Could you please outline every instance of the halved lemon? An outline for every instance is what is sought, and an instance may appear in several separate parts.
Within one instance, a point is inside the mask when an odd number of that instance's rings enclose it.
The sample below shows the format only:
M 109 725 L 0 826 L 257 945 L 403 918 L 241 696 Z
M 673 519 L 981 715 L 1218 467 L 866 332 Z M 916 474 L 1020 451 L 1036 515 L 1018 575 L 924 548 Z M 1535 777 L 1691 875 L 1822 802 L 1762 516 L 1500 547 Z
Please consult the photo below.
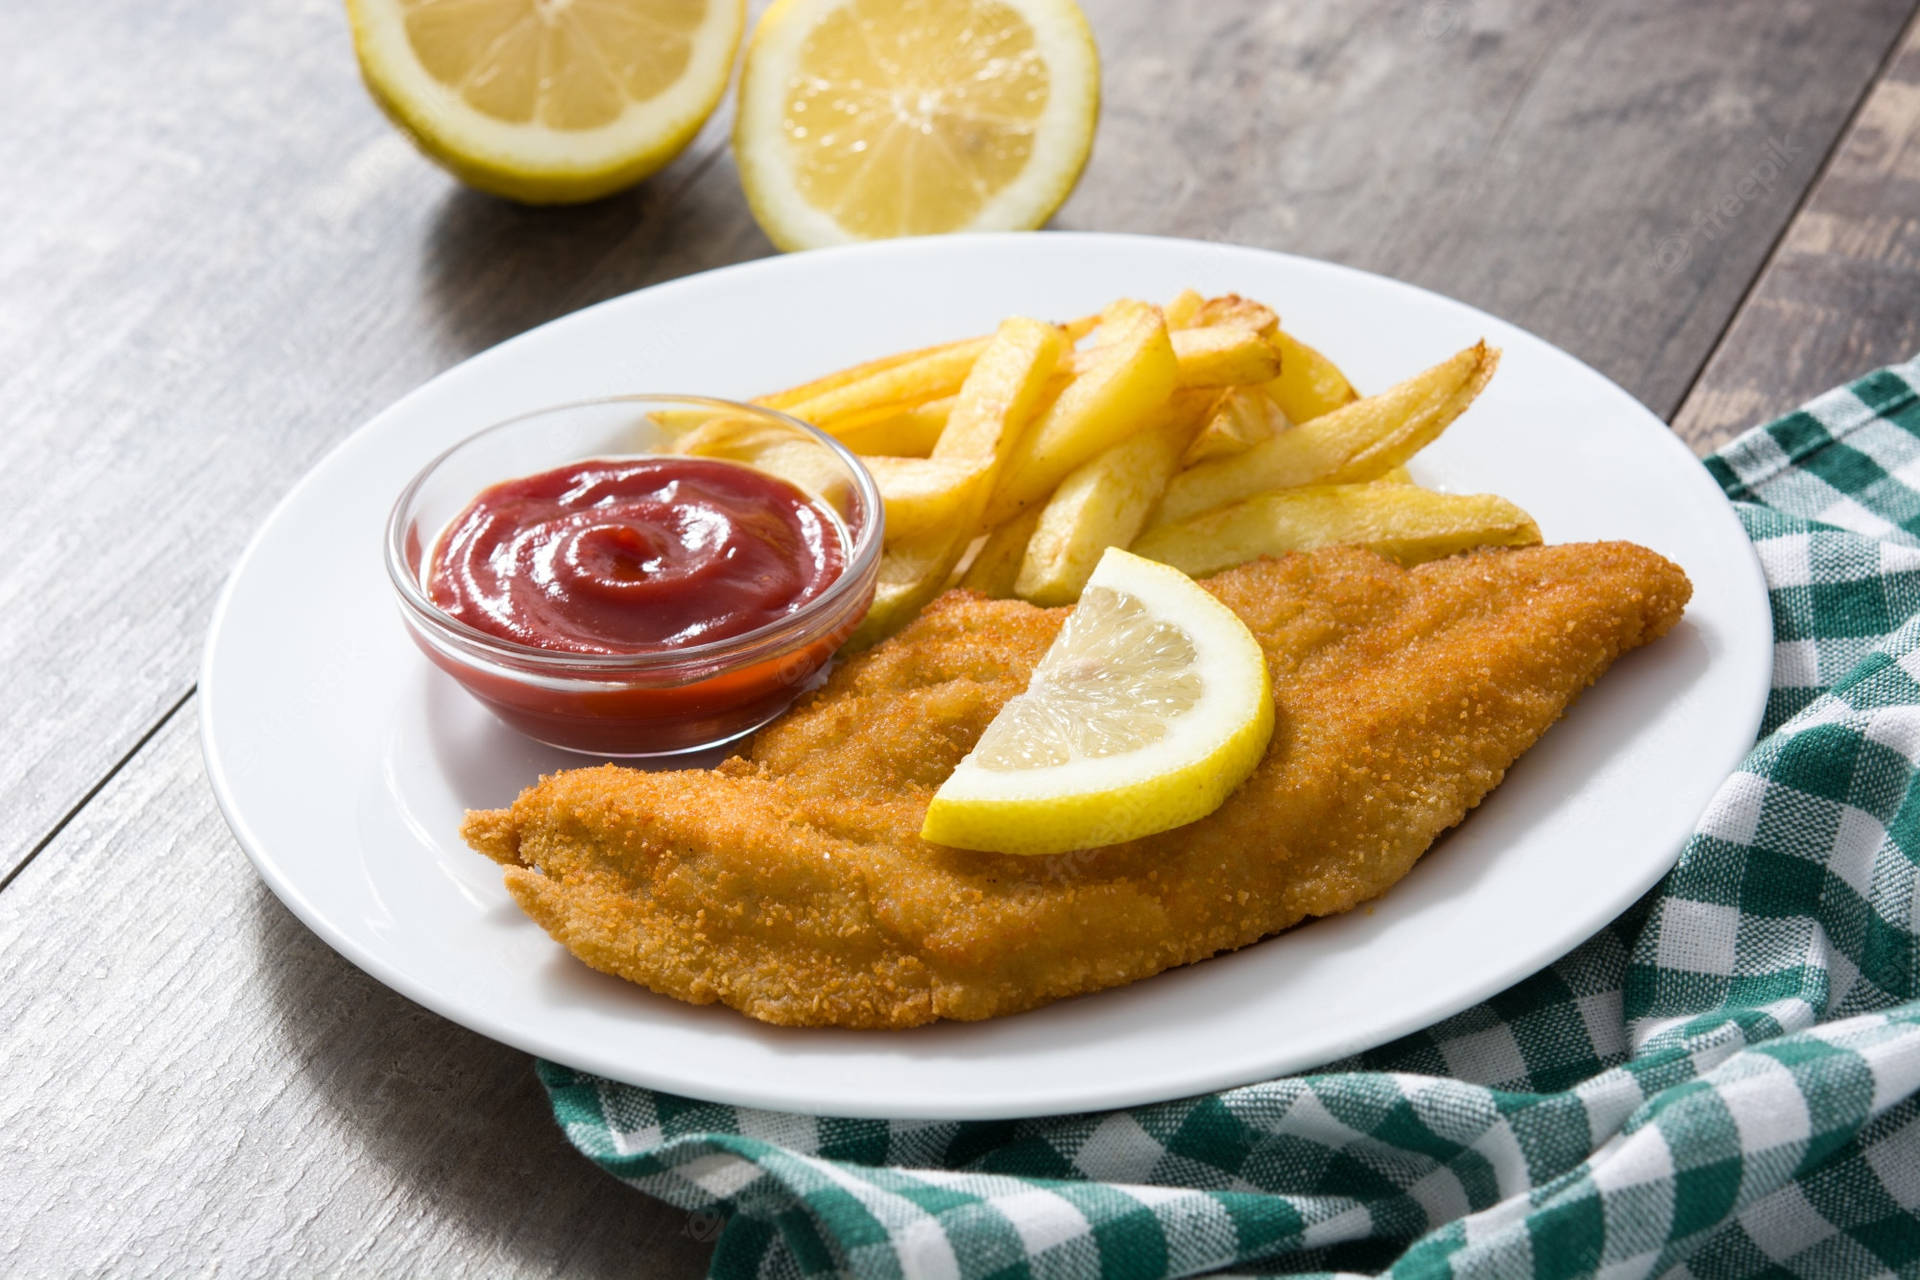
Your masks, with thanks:
M 425 152 L 474 187 L 531 204 L 592 200 L 633 184 L 663 166 L 691 140 L 723 95 L 744 24 L 744 0 L 345 0 L 364 82 L 380 106 Z
M 1015 230 L 1039 227 L 1071 192 L 1090 152 L 1098 112 L 1099 58 L 1085 17 L 1072 0 L 776 0 L 753 32 L 742 75 L 734 141 L 741 178 L 753 215 L 776 245 L 788 250 L 891 237 L 971 230 Z
M 1117 843 L 1177 827 L 1212 813 L 1257 766 L 1273 733 L 1274 707 L 1268 672 L 1260 645 L 1236 615 L 1179 571 L 1115 548 L 1105 552 L 1068 621 L 1033 673 L 1027 690 L 1006 704 L 932 800 L 921 835 L 939 844 L 1017 854 L 1047 854 Z

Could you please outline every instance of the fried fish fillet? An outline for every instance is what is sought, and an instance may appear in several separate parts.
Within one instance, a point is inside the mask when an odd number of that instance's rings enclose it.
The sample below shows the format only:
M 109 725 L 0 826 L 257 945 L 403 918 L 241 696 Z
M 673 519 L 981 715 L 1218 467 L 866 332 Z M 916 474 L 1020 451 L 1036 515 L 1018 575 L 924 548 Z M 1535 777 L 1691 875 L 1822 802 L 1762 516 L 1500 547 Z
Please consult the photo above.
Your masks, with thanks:
M 983 1019 L 1126 983 L 1257 941 L 1307 918 L 1345 911 L 1385 891 L 1500 781 L 1506 770 L 1620 654 L 1664 634 L 1678 619 L 1692 588 L 1679 567 L 1631 543 L 1488 550 L 1406 569 L 1368 552 L 1340 547 L 1242 565 L 1201 583 L 1249 624 L 1270 665 L 1278 723 L 1264 762 L 1215 814 L 1184 827 L 1123 845 L 1035 859 L 926 844 L 917 835 L 931 795 L 1050 646 L 1067 612 L 952 591 L 891 640 L 841 667 L 824 688 L 756 737 L 749 752 L 710 771 L 645 772 L 611 766 L 558 773 L 527 789 L 509 809 L 470 812 L 462 835 L 505 867 L 506 885 L 525 912 L 587 964 L 687 1002 L 721 1002 L 771 1024 L 901 1028 L 941 1019 Z

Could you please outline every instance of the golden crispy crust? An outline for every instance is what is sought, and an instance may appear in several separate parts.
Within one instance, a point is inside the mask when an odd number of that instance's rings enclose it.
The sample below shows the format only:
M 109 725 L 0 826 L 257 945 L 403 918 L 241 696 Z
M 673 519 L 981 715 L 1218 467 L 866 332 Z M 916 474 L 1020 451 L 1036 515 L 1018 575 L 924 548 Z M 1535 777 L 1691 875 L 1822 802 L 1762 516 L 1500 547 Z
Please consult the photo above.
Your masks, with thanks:
M 1131 844 L 1037 859 L 932 846 L 916 836 L 930 796 L 1049 646 L 1067 612 L 949 592 L 898 636 L 840 668 L 824 688 L 755 738 L 748 754 L 711 771 L 644 772 L 610 766 L 555 774 L 525 791 L 509 810 L 471 812 L 462 833 L 473 847 L 505 865 L 507 886 L 527 913 L 586 963 L 687 1002 L 720 1002 L 773 1024 L 884 1027 L 991 1017 L 1135 980 L 1256 941 L 1309 917 L 1342 912 L 1383 892 L 1500 780 L 1506 770 L 1621 653 L 1658 637 L 1678 620 L 1691 588 L 1679 567 L 1634 544 L 1607 543 L 1478 552 L 1406 570 L 1368 552 L 1337 548 L 1244 565 L 1203 583 L 1247 622 L 1266 650 L 1278 720 L 1265 760 L 1218 811 L 1197 823 Z

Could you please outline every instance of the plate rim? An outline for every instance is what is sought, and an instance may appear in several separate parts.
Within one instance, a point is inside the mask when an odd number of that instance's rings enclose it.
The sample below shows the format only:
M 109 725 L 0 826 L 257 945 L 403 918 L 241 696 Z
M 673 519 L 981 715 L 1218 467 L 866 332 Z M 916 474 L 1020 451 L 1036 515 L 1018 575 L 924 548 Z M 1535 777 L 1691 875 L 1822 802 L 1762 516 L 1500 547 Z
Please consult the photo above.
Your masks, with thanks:
M 216 654 L 239 583 L 286 512 L 338 457 L 381 431 L 383 424 L 477 359 L 510 350 L 553 325 L 569 323 L 642 294 L 673 293 L 719 276 L 804 269 L 791 264 L 936 251 L 945 246 L 1034 241 L 1169 245 L 1274 258 L 1295 269 L 1318 271 L 1406 291 L 1484 322 L 1519 332 L 1584 370 L 1663 427 L 1660 446 L 1695 470 L 1717 502 L 1715 511 L 1739 533 L 1744 584 L 1737 594 L 1757 598 L 1768 651 L 1773 637 L 1763 566 L 1730 501 L 1670 425 L 1626 389 L 1570 351 L 1512 322 L 1421 285 L 1336 262 L 1233 242 L 1131 233 L 1044 231 L 912 237 L 747 260 L 662 281 L 567 312 L 456 361 L 390 403 L 337 441 L 299 476 L 255 528 L 225 579 L 212 610 L 198 668 L 198 733 L 207 779 L 221 814 L 254 869 L 275 896 L 330 949 L 384 986 L 468 1030 L 527 1053 L 610 1079 L 722 1104 L 801 1114 L 939 1121 L 1010 1119 L 1107 1110 L 1189 1097 L 1316 1069 L 1315 1065 L 1273 1067 L 1250 1077 L 1246 1063 L 1181 1073 L 1177 1086 L 1163 1076 L 1035 1095 L 1029 1102 L 932 1102 L 925 1106 L 822 1106 L 776 1084 L 765 1087 L 722 1086 L 693 1092 L 687 1080 L 586 1053 L 556 1054 L 538 1033 L 440 998 L 399 966 L 333 925 L 278 864 L 245 817 L 223 762 L 214 726 Z M 1546 968 L 1595 935 L 1585 931 L 1541 945 L 1454 993 L 1454 997 L 1341 1038 L 1338 1053 L 1312 1055 L 1320 1065 L 1441 1022 Z M 1652 873 L 1631 878 L 1636 886 L 1607 917 L 1612 920 L 1670 872 L 1685 845 L 1684 838 Z M 1744 739 L 1751 744 L 1760 728 L 1770 687 L 1770 664 L 1763 664 Z

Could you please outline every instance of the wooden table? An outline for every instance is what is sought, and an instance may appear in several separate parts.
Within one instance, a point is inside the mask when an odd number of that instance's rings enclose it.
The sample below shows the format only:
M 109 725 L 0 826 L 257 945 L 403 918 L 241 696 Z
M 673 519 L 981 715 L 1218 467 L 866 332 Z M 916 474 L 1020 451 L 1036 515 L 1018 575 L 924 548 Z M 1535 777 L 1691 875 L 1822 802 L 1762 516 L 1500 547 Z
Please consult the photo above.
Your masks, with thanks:
M 344 963 L 296 922 L 257 880 L 214 809 L 195 742 L 194 671 L 214 594 L 244 541 L 293 481 L 357 424 L 432 374 L 529 326 L 631 288 L 772 252 L 743 209 L 720 114 L 674 166 L 635 192 L 580 209 L 528 211 L 462 190 L 412 151 L 360 92 L 339 6 L 104 0 L 95 6 L 14 5 L 0 56 L 11 114 L 0 140 L 0 528 L 0 708 L 0 1274 L 299 1273 L 694 1275 L 710 1250 L 707 1225 L 624 1188 L 572 1153 L 551 1122 L 527 1058 L 422 1012 Z M 1215 238 L 1330 258 L 1428 285 L 1525 325 L 1612 375 L 1701 450 L 1829 385 L 1920 349 L 1920 33 L 1913 0 L 1786 4 L 1773 0 L 1361 0 L 1340 6 L 1258 0 L 1087 0 L 1105 61 L 1105 110 L 1092 166 L 1055 225 Z

